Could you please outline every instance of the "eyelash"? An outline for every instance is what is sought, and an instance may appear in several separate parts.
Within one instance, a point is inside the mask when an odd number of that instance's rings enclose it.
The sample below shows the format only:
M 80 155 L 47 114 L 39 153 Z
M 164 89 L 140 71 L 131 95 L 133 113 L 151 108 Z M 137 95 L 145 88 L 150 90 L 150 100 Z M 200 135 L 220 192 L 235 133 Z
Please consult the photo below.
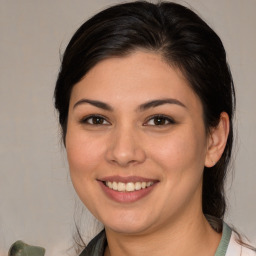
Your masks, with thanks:
M 157 114 L 159 115 L 154 115 L 148 118 L 146 122 L 142 124 L 144 125 L 142 126 L 164 126 L 174 124 L 176 123 L 173 119 L 164 115 Z M 91 115 L 84 118 L 79 122 L 83 124 L 94 125 L 111 125 L 111 124 L 104 116 L 98 115 Z M 157 121 L 157 118 L 160 123 L 158 124 L 157 124 L 153 121 Z M 154 124 L 149 124 L 150 120 L 154 122 Z M 162 123 L 160 122 L 164 121 L 164 123 Z M 91 120 L 91 122 L 88 121 Z M 93 122 L 96 121 L 95 123 Z M 97 123 L 98 122 L 100 123 Z
M 79 122 L 83 124 L 94 125 L 110 125 L 110 122 L 108 121 L 107 120 L 104 116 L 98 115 L 92 115 L 88 116 L 84 118 Z M 94 119 L 98 119 L 99 122 L 99 120 L 102 121 L 103 123 L 94 123 L 93 122 L 93 118 Z M 89 122 L 90 118 L 92 122 Z M 108 123 L 104 123 L 105 122 L 106 122 Z M 97 120 L 94 120 L 95 121 Z
M 145 122 L 147 123 L 142 124 L 145 126 L 164 126 L 174 124 L 176 123 L 173 119 L 167 116 L 158 114 L 159 115 L 154 115 L 148 118 L 149 119 Z M 164 124 L 154 124 L 156 123 L 152 124 L 148 124 L 149 122 L 149 121 L 153 120 L 153 122 L 157 120 L 157 119 L 161 121 L 164 121 Z

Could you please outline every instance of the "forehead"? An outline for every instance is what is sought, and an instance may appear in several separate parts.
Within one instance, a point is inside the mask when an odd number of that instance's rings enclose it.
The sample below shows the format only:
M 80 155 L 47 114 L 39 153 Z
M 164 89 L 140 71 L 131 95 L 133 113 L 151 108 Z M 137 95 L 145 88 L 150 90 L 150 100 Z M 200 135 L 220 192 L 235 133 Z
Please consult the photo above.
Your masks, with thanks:
M 94 100 L 103 100 L 111 103 L 123 105 L 124 103 L 137 104 L 156 98 L 163 98 L 170 97 L 178 100 L 191 107 L 200 104 L 200 101 L 182 74 L 179 69 L 173 67 L 166 63 L 160 55 L 155 53 L 149 52 L 137 51 L 127 56 L 111 58 L 101 61 L 90 70 L 79 83 L 74 86 L 71 96 L 71 104 L 79 100 L 83 97 L 90 98 Z

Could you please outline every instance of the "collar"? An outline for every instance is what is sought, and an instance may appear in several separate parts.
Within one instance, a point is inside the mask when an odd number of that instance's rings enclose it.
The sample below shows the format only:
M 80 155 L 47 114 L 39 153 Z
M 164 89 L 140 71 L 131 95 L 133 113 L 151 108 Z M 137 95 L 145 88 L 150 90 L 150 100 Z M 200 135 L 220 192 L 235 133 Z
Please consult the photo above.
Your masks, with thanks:
M 236 242 L 236 235 L 228 225 L 224 222 L 223 221 L 222 232 L 222 237 L 218 247 L 216 251 L 215 256 L 236 256 L 241 255 L 242 247 L 241 245 Z M 102 230 L 98 235 L 93 238 L 87 246 L 82 252 L 79 256 L 104 256 L 104 252 L 107 245 L 107 241 L 106 237 L 105 230 Z M 255 254 L 251 254 L 253 255 L 255 256 Z

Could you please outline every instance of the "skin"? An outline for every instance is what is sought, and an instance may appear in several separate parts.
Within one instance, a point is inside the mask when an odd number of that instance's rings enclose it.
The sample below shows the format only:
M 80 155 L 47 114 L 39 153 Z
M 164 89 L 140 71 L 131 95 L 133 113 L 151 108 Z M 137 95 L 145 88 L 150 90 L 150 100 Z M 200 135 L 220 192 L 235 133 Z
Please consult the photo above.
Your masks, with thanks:
M 91 69 L 79 83 L 75 85 L 71 93 L 66 140 L 66 146 L 71 178 L 77 193 L 82 201 L 95 217 L 105 225 L 108 243 L 105 255 L 214 255 L 221 237 L 209 225 L 202 212 L 202 177 L 204 166 L 213 166 L 219 159 L 225 147 L 228 132 L 229 122 L 226 112 L 221 114 L 220 123 L 207 134 L 203 120 L 203 111 L 201 101 L 193 91 L 180 72 L 163 61 L 158 54 L 148 52 L 138 51 L 125 57 L 108 59 L 101 62 Z M 139 200 L 129 203 L 121 203 L 111 199 L 105 193 L 99 183 L 102 177 L 117 175 L 122 177 L 139 176 L 157 181 L 150 193 Z M 144 109 L 139 106 L 150 101 L 169 98 L 176 101 Z M 108 104 L 111 110 L 102 109 L 102 105 L 96 105 L 86 102 L 88 99 Z M 90 115 L 100 115 L 100 124 L 96 125 Z M 158 119 L 151 116 L 162 114 L 168 118 L 160 118 L 160 125 L 156 125 Z

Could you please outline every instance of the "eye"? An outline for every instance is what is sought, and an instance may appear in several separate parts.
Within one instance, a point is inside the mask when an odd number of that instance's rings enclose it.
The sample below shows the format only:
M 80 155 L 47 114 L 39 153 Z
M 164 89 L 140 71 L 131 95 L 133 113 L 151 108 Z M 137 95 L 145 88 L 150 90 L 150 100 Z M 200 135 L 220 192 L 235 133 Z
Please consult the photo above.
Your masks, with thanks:
M 162 126 L 171 124 L 175 124 L 175 122 L 172 118 L 162 115 L 157 115 L 150 117 L 144 125 L 147 126 Z
M 110 124 L 103 116 L 97 115 L 90 115 L 90 116 L 83 118 L 81 121 L 82 124 L 97 125 L 110 125 Z

